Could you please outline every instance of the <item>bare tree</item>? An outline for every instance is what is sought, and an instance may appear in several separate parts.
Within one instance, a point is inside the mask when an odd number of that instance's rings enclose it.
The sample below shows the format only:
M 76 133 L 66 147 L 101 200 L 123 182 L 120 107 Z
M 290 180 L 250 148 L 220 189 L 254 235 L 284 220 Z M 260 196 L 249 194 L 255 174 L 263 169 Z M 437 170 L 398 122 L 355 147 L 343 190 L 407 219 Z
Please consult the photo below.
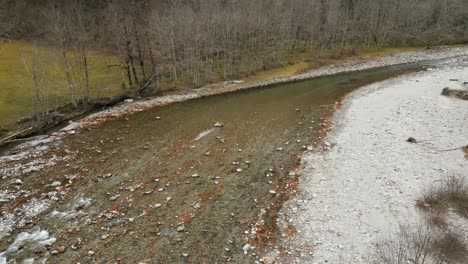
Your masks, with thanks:
M 71 6 L 71 19 L 70 28 L 71 38 L 73 45 L 73 52 L 76 69 L 76 76 L 78 76 L 80 87 L 81 85 L 81 97 L 84 107 L 88 106 L 91 96 L 90 71 L 88 58 L 89 54 L 89 47 L 93 44 L 96 30 L 95 26 L 95 22 L 91 14 L 87 13 L 81 0 L 75 0 Z
M 41 120 L 47 113 L 49 109 L 48 88 L 49 83 L 45 73 L 45 66 L 44 61 L 47 59 L 43 56 L 41 54 L 37 48 L 33 48 L 31 52 L 23 55 L 22 60 L 22 64 L 23 68 L 21 70 L 23 71 L 22 75 L 27 77 L 24 82 L 18 84 L 19 86 L 24 88 L 28 90 L 32 90 L 34 95 L 33 100 L 33 104 L 36 120 Z
M 13 27 L 15 22 L 13 18 L 8 16 L 12 14 L 8 14 L 7 1 L 8 0 L 0 0 L 0 43 L 3 38 L 7 38 L 8 37 L 8 33 Z
M 47 20 L 49 39 L 52 43 L 52 44 L 58 48 L 62 58 L 63 70 L 66 75 L 67 85 L 69 89 L 71 97 L 71 101 L 75 107 L 78 105 L 79 97 L 76 87 L 76 85 L 73 80 L 72 75 L 68 52 L 72 49 L 72 34 L 71 30 L 72 26 L 70 23 L 72 22 L 70 18 L 71 13 L 67 10 L 63 8 L 59 8 L 56 4 L 51 4 L 48 8 L 44 13 Z
M 89 61 L 89 51 L 96 46 L 120 57 L 120 63 L 108 66 L 121 68 L 123 93 L 152 95 L 159 84 L 169 87 L 195 87 L 211 82 L 227 79 L 241 78 L 272 67 L 280 67 L 298 60 L 313 60 L 329 54 L 339 57 L 343 53 L 366 47 L 376 47 L 459 43 L 468 40 L 468 0 L 434 0 L 418 1 L 396 0 L 264 0 L 260 1 L 242 0 L 113 0 L 101 1 L 73 0 L 66 3 L 56 0 L 48 0 L 45 4 L 27 0 L 0 0 L 0 5 L 8 8 L 0 8 L 0 34 L 13 33 L 12 37 L 21 38 L 22 34 L 34 34 L 48 39 L 51 44 L 59 49 L 66 83 L 71 94 L 70 101 L 77 105 L 81 102 L 88 105 L 93 87 L 90 76 L 94 73 Z M 21 23 L 16 23 L 18 16 L 22 18 Z M 43 12 L 34 12 L 41 8 Z

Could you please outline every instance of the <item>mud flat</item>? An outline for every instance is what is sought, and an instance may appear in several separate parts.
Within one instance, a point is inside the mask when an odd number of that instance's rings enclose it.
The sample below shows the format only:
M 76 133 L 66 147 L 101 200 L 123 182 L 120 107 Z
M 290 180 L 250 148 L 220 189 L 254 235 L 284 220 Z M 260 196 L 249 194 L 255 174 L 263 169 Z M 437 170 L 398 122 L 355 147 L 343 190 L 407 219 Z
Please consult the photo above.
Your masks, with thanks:
M 335 114 L 331 132 L 323 149 L 318 149 L 304 157 L 304 167 L 300 181 L 301 195 L 290 201 L 282 213 L 290 217 L 289 223 L 298 229 L 297 236 L 289 240 L 291 252 L 299 251 L 295 256 L 286 259 L 284 263 L 371 263 L 376 250 L 376 244 L 394 234 L 403 226 L 418 225 L 424 216 L 416 207 L 416 202 L 425 188 L 453 174 L 468 175 L 468 162 L 462 150 L 468 142 L 468 103 L 462 100 L 441 95 L 442 89 L 447 86 L 452 89 L 467 90 L 468 66 L 463 59 L 454 59 L 427 71 L 408 75 L 374 84 L 358 89 L 344 100 L 342 109 Z M 458 232 L 462 233 L 468 230 L 468 219 L 451 214 L 449 221 L 458 223 Z M 411 137 L 417 140 L 415 145 L 406 141 Z

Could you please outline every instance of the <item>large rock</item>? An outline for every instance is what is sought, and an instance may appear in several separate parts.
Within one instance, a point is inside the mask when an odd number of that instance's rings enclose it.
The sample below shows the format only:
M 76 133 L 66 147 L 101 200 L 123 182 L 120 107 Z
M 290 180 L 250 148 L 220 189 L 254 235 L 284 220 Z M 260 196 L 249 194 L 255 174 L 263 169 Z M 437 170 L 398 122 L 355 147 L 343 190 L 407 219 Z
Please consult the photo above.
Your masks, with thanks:
M 447 87 L 443 89 L 442 94 L 442 95 L 452 97 L 458 98 L 464 100 L 468 100 L 468 90 L 459 90 L 451 89 Z

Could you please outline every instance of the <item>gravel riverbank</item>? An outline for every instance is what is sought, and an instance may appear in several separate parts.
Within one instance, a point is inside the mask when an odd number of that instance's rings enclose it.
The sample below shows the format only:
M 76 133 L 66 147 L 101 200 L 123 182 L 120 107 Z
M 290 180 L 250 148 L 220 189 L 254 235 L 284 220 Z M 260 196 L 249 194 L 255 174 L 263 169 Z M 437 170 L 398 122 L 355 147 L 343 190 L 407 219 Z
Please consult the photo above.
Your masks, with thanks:
M 422 214 L 416 209 L 416 201 L 426 187 L 442 180 L 444 176 L 468 173 L 468 162 L 462 150 L 444 151 L 465 146 L 468 142 L 468 103 L 462 100 L 441 96 L 442 88 L 468 89 L 468 67 L 466 59 L 453 59 L 425 72 L 408 75 L 364 87 L 351 94 L 343 103 L 343 108 L 337 112 L 333 120 L 332 131 L 327 138 L 327 150 L 318 150 L 304 157 L 304 168 L 300 183 L 301 195 L 288 203 L 283 213 L 290 216 L 289 224 L 293 224 L 298 230 L 298 235 L 291 240 L 291 250 L 301 250 L 301 255 L 294 260 L 299 263 L 371 263 L 376 243 L 396 233 L 400 227 L 415 224 L 421 221 Z M 462 218 L 457 220 L 463 230 L 468 231 L 468 220 Z M 412 144 L 405 141 L 412 136 L 420 142 Z M 284 263 L 292 263 L 291 258 Z

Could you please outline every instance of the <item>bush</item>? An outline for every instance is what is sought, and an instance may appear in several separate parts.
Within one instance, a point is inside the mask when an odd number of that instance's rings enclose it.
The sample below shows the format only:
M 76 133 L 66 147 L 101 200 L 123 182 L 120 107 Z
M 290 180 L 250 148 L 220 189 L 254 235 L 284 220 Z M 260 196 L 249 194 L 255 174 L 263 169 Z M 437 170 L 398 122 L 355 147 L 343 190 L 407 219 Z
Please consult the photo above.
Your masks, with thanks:
M 417 206 L 422 209 L 426 210 L 428 209 L 434 212 L 446 212 L 449 207 L 453 208 L 461 215 L 468 218 L 468 185 L 464 176 L 458 175 L 453 175 L 444 178 L 441 183 L 428 188 L 421 194 L 421 198 L 416 201 Z
M 396 237 L 391 238 L 378 244 L 376 253 L 373 260 L 374 264 L 405 264 L 410 263 L 417 264 L 462 263 L 468 256 L 468 250 L 463 239 L 467 236 L 465 233 L 459 231 L 463 229 L 453 228 L 437 227 L 427 224 L 422 224 L 415 227 L 401 227 L 399 232 Z

